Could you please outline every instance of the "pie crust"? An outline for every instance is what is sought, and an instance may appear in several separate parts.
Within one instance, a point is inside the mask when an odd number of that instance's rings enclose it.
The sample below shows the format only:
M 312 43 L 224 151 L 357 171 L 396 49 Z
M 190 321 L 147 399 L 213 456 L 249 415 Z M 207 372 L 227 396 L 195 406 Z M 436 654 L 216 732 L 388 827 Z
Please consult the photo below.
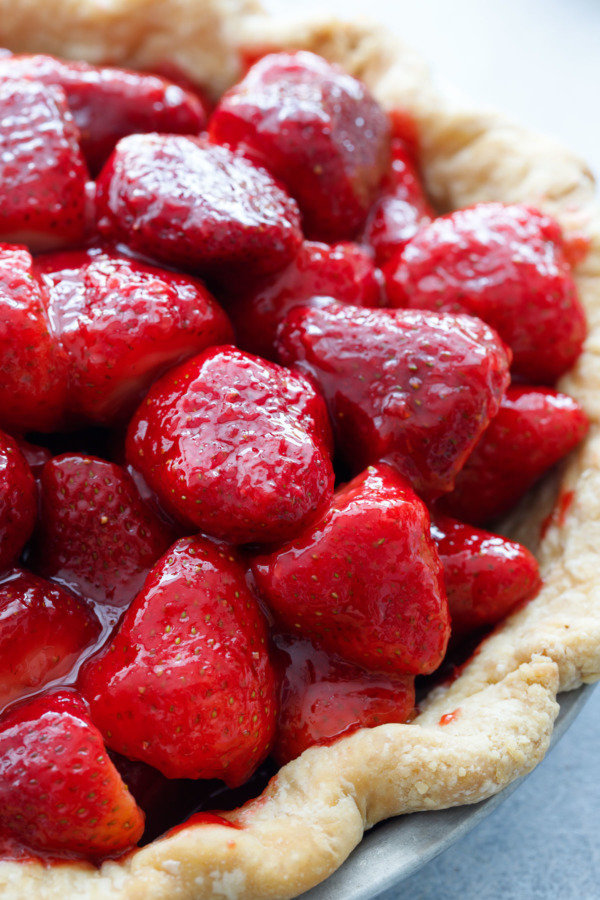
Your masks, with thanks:
M 546 753 L 558 707 L 555 694 L 600 678 L 600 301 L 600 213 L 594 205 L 594 180 L 584 164 L 557 143 L 508 121 L 499 114 L 456 105 L 436 91 L 422 62 L 382 27 L 327 19 L 288 22 L 267 17 L 252 0 L 0 0 L 0 45 L 22 52 L 35 51 L 147 69 L 170 61 L 218 95 L 239 76 L 242 56 L 272 49 L 305 48 L 321 54 L 367 82 L 384 105 L 404 109 L 415 117 L 421 133 L 424 175 L 430 192 L 440 209 L 449 210 L 481 201 L 530 202 L 555 215 L 567 233 L 587 236 L 591 248 L 575 274 L 591 327 L 584 354 L 560 386 L 580 401 L 593 421 L 590 437 L 565 468 L 525 502 L 508 523 L 509 531 L 536 551 L 545 583 L 538 597 L 502 625 L 450 687 L 433 691 L 413 723 L 362 730 L 330 747 L 314 747 L 282 769 L 260 798 L 226 816 L 242 825 L 241 831 L 218 825 L 192 825 L 99 869 L 76 863 L 48 867 L 35 863 L 0 863 L 0 892 L 4 900 L 66 900 L 217 900 L 282 900 L 293 897 L 331 875 L 361 839 L 364 829 L 385 818 L 407 812 L 474 803 L 492 795 L 534 767 Z M 542 525 L 561 490 L 569 502 L 558 503 L 541 537 Z M 441 715 L 460 709 L 450 723 L 440 727 Z

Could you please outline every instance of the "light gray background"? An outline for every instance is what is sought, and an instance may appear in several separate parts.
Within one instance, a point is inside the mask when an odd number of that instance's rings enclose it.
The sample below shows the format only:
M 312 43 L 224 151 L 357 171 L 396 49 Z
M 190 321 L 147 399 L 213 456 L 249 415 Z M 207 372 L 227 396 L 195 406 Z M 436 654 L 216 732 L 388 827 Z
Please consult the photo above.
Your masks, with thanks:
M 330 11 L 348 18 L 363 14 L 384 22 L 429 59 L 436 75 L 467 93 L 477 101 L 509 111 L 515 119 L 559 138 L 586 159 L 596 173 L 600 175 L 600 0 L 369 0 L 263 0 L 271 11 L 293 15 Z M 594 693 L 576 722 L 554 751 L 502 806 L 465 838 L 397 888 L 381 895 L 381 900 L 583 900 L 600 899 L 600 767 L 597 759 L 600 742 L 600 689 Z

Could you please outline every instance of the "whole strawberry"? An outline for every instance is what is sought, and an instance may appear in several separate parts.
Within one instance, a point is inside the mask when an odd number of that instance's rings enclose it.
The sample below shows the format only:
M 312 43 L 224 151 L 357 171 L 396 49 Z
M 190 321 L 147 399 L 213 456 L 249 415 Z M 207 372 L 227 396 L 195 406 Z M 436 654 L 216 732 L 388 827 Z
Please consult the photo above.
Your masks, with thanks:
M 444 579 L 450 612 L 453 636 L 462 636 L 483 627 L 494 625 L 503 619 L 515 607 L 534 596 L 542 584 L 536 558 L 522 545 L 442 515 L 434 515 L 431 530 L 444 569 Z
M 586 331 L 585 317 L 565 254 L 565 243 L 558 223 L 547 215 L 527 206 L 487 203 L 454 212 L 438 219 L 419 231 L 402 252 L 390 261 L 386 276 L 388 296 L 392 306 L 406 307 L 476 315 L 495 328 L 513 353 L 513 371 L 530 382 L 550 384 L 572 367 L 581 350 Z
M 50 316 L 69 361 L 69 386 L 67 407 L 74 420 L 110 426 L 124 422 L 130 417 L 152 381 L 173 365 L 211 345 L 231 342 L 234 333 L 225 314 L 201 282 L 189 277 L 155 268 L 114 252 L 91 250 L 45 255 L 35 260 L 35 273 L 47 292 Z
M 258 587 L 276 617 L 286 630 L 319 641 L 326 650 L 365 668 L 397 674 L 428 674 L 436 669 L 445 654 L 450 627 L 441 563 L 429 533 L 429 516 L 426 508 L 404 479 L 387 465 L 381 464 L 368 469 L 336 493 L 330 509 L 294 539 L 273 552 L 252 558 L 252 569 Z
M 130 476 L 119 466 L 94 457 L 76 453 L 54 457 L 45 465 L 41 478 L 41 503 L 40 522 L 31 563 L 37 572 L 67 586 L 77 594 L 106 606 L 125 607 L 136 595 L 149 571 L 173 540 L 173 535 L 143 502 Z
M 494 331 L 477 319 L 409 310 L 368 310 L 331 303 L 293 308 L 280 329 L 277 342 L 279 361 L 314 378 L 327 402 L 338 449 L 354 472 L 385 458 L 407 477 L 418 491 L 430 496 L 449 490 L 471 449 L 497 410 L 507 384 L 510 355 Z
M 0 208 L 0 241 L 25 243 L 34 251 L 81 243 L 85 233 L 85 186 L 89 176 L 78 142 L 79 134 L 67 105 L 65 95 L 61 88 L 43 85 L 37 82 L 0 80 L 0 181 L 2 193 Z
M 96 67 L 83 62 L 64 61 L 47 55 L 15 55 L 0 60 L 0 81 L 7 79 L 23 79 L 60 87 L 64 90 L 68 105 L 79 131 L 82 150 L 93 174 L 98 172 L 120 139 L 128 134 L 150 132 L 198 135 L 206 125 L 206 117 L 199 99 L 175 84 L 155 75 L 107 67 Z
M 97 223 L 100 234 L 114 242 L 123 242 L 137 253 L 192 272 L 216 276 L 257 277 L 280 270 L 294 258 L 302 241 L 298 209 L 295 203 L 267 172 L 226 148 L 212 145 L 202 138 L 151 134 L 129 136 L 120 142 L 98 179 L 96 197 Z
M 382 724 L 406 722 L 414 707 L 414 677 L 371 672 L 328 653 L 305 638 L 279 634 L 273 639 L 277 650 L 274 656 L 278 678 L 280 699 L 276 740 L 272 754 L 280 766 L 299 756 L 305 749 L 316 744 L 328 744 L 363 727 L 375 727 Z
M 331 297 L 341 302 L 356 306 L 377 307 L 382 305 L 381 272 L 376 269 L 368 253 L 350 242 L 329 246 L 321 243 L 305 241 L 295 259 L 281 272 L 263 279 L 257 284 L 241 284 L 232 286 L 225 301 L 226 308 L 233 322 L 239 347 L 266 359 L 276 359 L 275 341 L 277 329 L 289 310 L 295 306 L 307 303 L 314 297 Z
M 76 693 L 63 691 L 37 698 L 12 710 L 0 720 L 0 823 L 10 829 L 13 835 L 36 850 L 73 853 L 94 857 L 117 855 L 137 844 L 145 826 L 143 816 L 108 756 L 99 731 L 91 722 L 85 705 Z
M 37 690 L 49 681 L 63 678 L 72 668 L 83 649 L 97 638 L 100 630 L 97 618 L 85 604 L 60 587 L 23 570 L 12 569 L 0 579 L 0 710 L 27 694 Z
M 302 376 L 231 347 L 210 348 L 162 377 L 151 389 L 130 423 L 127 441 L 127 458 L 158 496 L 166 509 L 190 530 L 201 530 L 232 543 L 281 541 L 292 536 L 327 507 L 333 491 L 334 476 L 330 458 L 330 432 L 324 403 L 310 382 Z
M 275 680 L 267 652 L 267 628 L 257 602 L 247 586 L 244 568 L 229 546 L 198 537 L 179 540 L 154 568 L 107 650 L 83 668 L 80 687 L 90 706 L 92 716 L 111 748 L 130 758 L 146 762 L 171 778 L 220 778 L 233 787 L 244 782 L 267 754 L 272 740 L 275 721 Z
M 524 494 L 541 478 L 544 473 L 574 449 L 587 434 L 589 422 L 585 413 L 574 399 L 553 389 L 511 386 L 503 399 L 498 413 L 485 431 L 457 477 L 454 491 L 439 501 L 439 510 L 472 524 L 485 524 L 509 512 Z
M 0 431 L 0 573 L 15 563 L 33 531 L 37 516 L 37 498 L 35 481 L 32 472 L 15 439 Z
M 305 234 L 311 239 L 331 242 L 353 237 L 363 223 L 389 159 L 389 121 L 364 84 L 315 54 L 301 51 L 266 55 L 250 69 L 243 81 L 231 88 L 221 99 L 210 120 L 210 135 L 214 141 L 241 149 L 257 160 L 285 184 L 301 209 Z
M 50 431 L 60 426 L 64 415 L 67 387 L 67 357 L 51 328 L 47 310 L 47 295 L 32 275 L 33 260 L 25 247 L 6 245 L 0 246 L 0 426 L 17 433 L 31 430 Z

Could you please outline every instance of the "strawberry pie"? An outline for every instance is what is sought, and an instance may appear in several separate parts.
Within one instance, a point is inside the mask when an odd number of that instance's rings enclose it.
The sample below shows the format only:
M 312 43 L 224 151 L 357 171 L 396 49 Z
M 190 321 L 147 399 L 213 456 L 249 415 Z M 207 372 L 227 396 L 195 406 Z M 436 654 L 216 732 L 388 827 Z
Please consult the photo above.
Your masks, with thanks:
M 560 692 L 600 677 L 600 612 L 596 550 L 600 535 L 597 330 L 599 233 L 588 173 L 566 151 L 497 117 L 449 106 L 412 55 L 380 28 L 321 21 L 292 26 L 270 19 L 248 2 L 168 0 L 152 9 L 139 0 L 34 3 L 9 0 L 0 27 L 0 365 L 0 886 L 5 898 L 292 899 L 337 869 L 369 827 L 392 815 L 480 801 L 532 769 L 548 747 Z

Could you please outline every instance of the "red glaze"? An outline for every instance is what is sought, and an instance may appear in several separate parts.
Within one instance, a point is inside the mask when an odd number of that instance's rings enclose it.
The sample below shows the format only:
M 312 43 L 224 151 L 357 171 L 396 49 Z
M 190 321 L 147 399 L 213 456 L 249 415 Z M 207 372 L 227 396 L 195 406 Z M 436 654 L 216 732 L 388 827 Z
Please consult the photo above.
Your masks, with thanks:
M 536 559 L 524 546 L 445 516 L 435 516 L 431 529 L 444 570 L 444 578 L 451 618 L 453 636 L 462 635 L 486 626 L 494 625 L 503 619 L 516 606 L 534 596 L 542 584 Z
M 256 601 L 246 584 L 245 569 L 229 547 L 200 537 L 179 540 L 154 568 L 105 653 L 84 665 L 80 684 L 94 719 L 110 747 L 127 756 L 151 764 L 169 778 L 220 778 L 232 786 L 243 783 L 268 753 L 275 726 L 275 699 L 274 676 L 267 652 L 267 627 Z
M 48 682 L 65 676 L 73 666 L 82 650 L 99 636 L 100 626 L 93 612 L 80 601 L 59 587 L 23 570 L 13 569 L 2 577 L 0 584 L 0 709 L 28 694 L 32 693 Z
M 52 457 L 51 452 L 45 447 L 33 444 L 23 438 L 17 438 L 18 447 L 29 466 L 36 481 L 40 477 L 44 466 Z
M 0 426 L 20 433 L 29 430 L 48 431 L 57 428 L 63 417 L 67 384 L 67 357 L 51 332 L 46 307 L 47 299 L 32 275 L 32 259 L 25 247 L 0 245 L 0 392 L 2 399 L 0 406 Z
M 115 425 L 128 419 L 153 381 L 171 366 L 211 345 L 231 342 L 233 333 L 227 317 L 203 285 L 197 280 L 143 264 L 115 253 L 92 250 L 48 255 L 35 260 L 35 273 L 41 279 L 49 298 L 49 315 L 69 358 L 69 392 L 67 405 L 74 418 L 103 425 Z
M 302 51 L 266 55 L 250 69 L 243 81 L 232 88 L 221 98 L 210 121 L 209 130 L 212 141 L 242 149 L 284 182 L 301 209 L 305 234 L 311 239 L 332 242 L 353 237 L 363 223 L 389 159 L 389 121 L 364 84 L 314 54 Z
M 66 585 L 77 594 L 111 606 L 124 607 L 135 597 L 150 569 L 172 542 L 172 535 L 142 501 L 130 476 L 117 465 L 84 454 L 72 453 L 53 458 L 44 468 L 41 479 L 42 494 L 40 520 L 31 564 L 40 574 Z
M 183 523 L 234 543 L 282 541 L 291 537 L 325 510 L 332 496 L 334 476 L 330 460 L 330 432 L 324 403 L 307 379 L 231 347 L 213 348 L 171 371 L 153 386 L 129 426 L 126 450 L 129 463 L 138 469 L 167 509 Z
M 483 435 L 456 480 L 455 491 L 439 501 L 439 507 L 443 512 L 474 524 L 484 524 L 506 514 L 544 473 L 575 448 L 586 435 L 589 425 L 587 417 L 576 401 L 567 395 L 546 388 L 509 387 L 499 412 Z
M 89 176 L 78 142 L 78 131 L 68 110 L 64 92 L 59 88 L 44 86 L 35 82 L 0 80 L 0 183 L 2 187 L 2 202 L 0 206 L 0 241 L 26 244 L 35 251 L 75 244 L 83 240 L 85 229 L 85 186 Z
M 169 830 L 164 837 L 171 837 L 193 826 L 206 825 L 217 825 L 224 826 L 240 830 L 241 826 L 236 823 L 230 821 L 217 814 L 208 812 L 200 812 L 191 816 L 182 823 Z
M 421 492 L 432 495 L 451 489 L 456 475 L 484 428 L 496 413 L 508 379 L 509 355 L 494 331 L 478 320 L 419 311 L 389 310 L 364 310 L 332 303 L 322 308 L 297 307 L 289 313 L 278 335 L 279 361 L 314 377 L 327 402 L 339 450 L 355 472 L 385 457 Z
M 272 273 L 285 267 L 298 252 L 302 238 L 297 205 L 263 169 L 255 168 L 252 163 L 224 147 L 212 146 L 202 139 L 168 135 L 134 135 L 121 140 L 97 181 L 96 205 L 99 233 L 114 241 L 122 241 L 138 253 L 190 271 L 231 277 L 235 272 L 244 278 Z
M 60 87 L 64 90 L 69 108 L 79 130 L 82 150 L 93 173 L 98 172 L 120 139 L 128 134 L 150 132 L 197 135 L 205 128 L 206 118 L 203 107 L 198 99 L 171 82 L 157 76 L 107 67 L 98 68 L 83 62 L 64 61 L 45 55 L 16 55 L 0 61 L 0 81 L 11 79 L 24 79 Z
M 332 297 L 341 302 L 356 306 L 377 307 L 383 305 L 381 276 L 368 253 L 353 243 L 341 243 L 331 247 L 315 242 L 304 242 L 296 259 L 282 272 L 264 279 L 257 285 L 241 285 L 230 292 L 226 306 L 235 328 L 239 348 L 267 359 L 276 359 L 275 339 L 278 327 L 290 309 L 297 305 L 307 303 L 314 297 Z
M 336 493 L 331 508 L 313 525 L 275 552 L 254 557 L 251 566 L 259 589 L 277 618 L 286 629 L 318 641 L 327 650 L 366 668 L 401 674 L 428 674 L 436 669 L 445 654 L 450 628 L 441 564 L 429 531 L 429 517 L 426 507 L 400 475 L 387 465 L 382 464 L 368 469 Z
M 441 726 L 446 726 L 452 723 L 457 720 L 460 716 L 461 712 L 461 708 L 457 708 L 451 712 L 443 715 L 441 717 L 438 724 Z
M 37 516 L 37 499 L 35 481 L 31 470 L 16 441 L 10 436 L 0 431 L 0 573 L 15 563 L 33 531 Z
M 107 755 L 100 733 L 89 719 L 85 705 L 76 694 L 64 691 L 34 699 L 9 712 L 0 722 L 0 823 L 31 847 L 44 851 L 69 851 L 92 857 L 119 854 L 137 843 L 143 832 L 143 816 Z
M 403 140 L 395 139 L 392 142 L 392 164 L 384 183 L 379 197 L 370 210 L 363 234 L 363 239 L 374 251 L 377 264 L 381 266 L 405 246 L 421 227 L 430 223 L 436 215 L 427 199 L 411 150 Z
M 405 723 L 414 706 L 414 678 L 410 676 L 395 676 L 370 672 L 326 652 L 304 638 L 280 635 L 274 638 L 278 651 L 275 656 L 279 680 L 280 701 L 277 734 L 273 755 L 280 766 L 297 757 L 307 748 L 316 744 L 328 744 L 363 727 L 375 727 L 384 723 Z
M 392 306 L 418 308 L 475 315 L 492 325 L 513 351 L 513 372 L 531 382 L 550 384 L 572 367 L 580 353 L 586 332 L 585 318 L 565 255 L 562 232 L 554 219 L 527 206 L 486 203 L 441 217 L 419 231 L 402 252 L 391 260 L 386 271 L 388 297 Z

